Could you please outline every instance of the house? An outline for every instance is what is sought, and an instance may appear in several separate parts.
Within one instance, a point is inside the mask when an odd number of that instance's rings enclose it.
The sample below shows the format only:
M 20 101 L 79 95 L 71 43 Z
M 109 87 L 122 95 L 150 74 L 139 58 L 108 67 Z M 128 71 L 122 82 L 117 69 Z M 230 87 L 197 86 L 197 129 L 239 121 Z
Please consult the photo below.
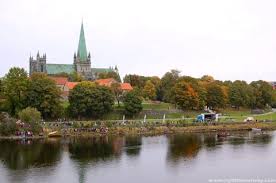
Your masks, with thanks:
M 132 85 L 131 87 L 130 83 L 121 83 L 121 89 L 124 91 L 129 91 L 133 90 Z
M 68 78 L 66 77 L 56 77 L 50 76 L 49 78 L 53 80 L 56 84 L 57 87 L 61 89 L 61 91 L 63 91 L 66 83 L 68 82 Z
M 115 79 L 111 78 L 106 78 L 108 79 L 99 79 L 95 81 L 95 82 L 101 86 L 104 86 L 111 87 L 112 84 L 117 83 L 118 83 Z
M 49 76 L 49 78 L 53 80 L 56 84 L 57 87 L 60 88 L 61 92 L 62 92 L 61 97 L 65 100 L 67 100 L 69 95 L 69 91 L 73 89 L 76 85 L 80 83 L 81 82 L 70 82 L 67 77 L 57 77 Z M 116 79 L 110 78 L 106 78 L 108 79 L 99 79 L 94 82 L 101 86 L 111 87 L 113 83 L 119 83 L 120 85 L 121 90 L 124 92 L 128 92 L 134 89 L 132 87 L 130 84 L 131 83 L 120 83 L 115 80 Z
M 105 79 L 99 79 L 95 81 L 97 83 L 102 86 L 112 87 L 110 86 L 115 83 L 118 83 L 120 82 L 118 82 L 114 79 L 112 78 L 109 78 Z M 120 85 L 121 90 L 124 92 L 130 91 L 133 90 L 132 85 L 131 87 L 130 83 L 120 83 Z

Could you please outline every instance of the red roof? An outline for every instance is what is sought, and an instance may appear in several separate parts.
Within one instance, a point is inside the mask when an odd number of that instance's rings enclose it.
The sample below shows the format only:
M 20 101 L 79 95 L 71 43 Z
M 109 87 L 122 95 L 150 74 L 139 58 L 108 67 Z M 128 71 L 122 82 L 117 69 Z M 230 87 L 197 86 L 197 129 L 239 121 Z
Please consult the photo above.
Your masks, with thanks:
M 121 83 L 121 89 L 123 90 L 127 90 L 128 91 L 133 90 L 132 85 L 131 87 L 130 83 Z
M 78 83 L 79 85 L 79 82 L 66 82 L 65 87 L 66 85 L 69 89 L 73 89 Z
M 51 79 L 54 81 L 56 81 L 54 82 L 58 85 L 64 85 L 68 82 L 68 78 L 66 77 L 48 77 Z
M 99 79 L 95 81 L 97 83 L 102 86 L 111 86 L 112 83 L 116 83 L 117 81 L 115 79 L 111 78 L 106 78 L 108 79 Z

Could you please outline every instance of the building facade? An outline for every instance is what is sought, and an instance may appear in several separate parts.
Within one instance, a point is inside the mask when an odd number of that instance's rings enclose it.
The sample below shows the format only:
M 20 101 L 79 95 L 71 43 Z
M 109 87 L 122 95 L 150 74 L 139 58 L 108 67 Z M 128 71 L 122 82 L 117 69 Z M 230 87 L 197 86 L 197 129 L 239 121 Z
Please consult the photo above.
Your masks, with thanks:
M 85 37 L 83 24 L 82 22 L 81 27 L 77 53 L 74 53 L 73 62 L 73 64 L 55 64 L 47 63 L 46 56 L 46 54 L 43 54 L 40 58 L 39 51 L 35 60 L 32 56 L 30 56 L 29 61 L 29 73 L 30 75 L 35 72 L 40 72 L 45 73 L 49 75 L 67 74 L 71 74 L 75 72 L 82 76 L 87 80 L 96 80 L 100 73 L 104 73 L 114 71 L 118 71 L 116 66 L 116 70 L 110 67 L 108 68 L 92 68 L 91 65 L 91 55 L 87 51 Z

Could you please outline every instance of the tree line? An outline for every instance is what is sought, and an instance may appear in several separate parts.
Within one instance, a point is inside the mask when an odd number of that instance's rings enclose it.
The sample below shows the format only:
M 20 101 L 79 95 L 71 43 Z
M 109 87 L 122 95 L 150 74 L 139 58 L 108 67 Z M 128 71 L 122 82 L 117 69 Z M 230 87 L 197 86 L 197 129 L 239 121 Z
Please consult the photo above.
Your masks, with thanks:
M 24 69 L 15 67 L 10 69 L 8 73 L 4 77 L 0 79 L 0 107 L 1 111 L 6 111 L 13 116 L 17 116 L 24 109 L 28 107 L 34 108 L 38 110 L 44 119 L 55 119 L 61 117 L 71 117 L 79 119 L 83 117 L 99 119 L 106 114 L 114 110 L 115 100 L 119 106 L 121 104 L 125 115 L 132 116 L 139 113 L 142 109 L 142 100 L 155 100 L 174 104 L 178 108 L 184 110 L 203 110 L 206 106 L 212 109 L 219 109 L 227 107 L 234 107 L 238 109 L 244 107 L 252 109 L 263 108 L 270 106 L 275 106 L 276 95 L 270 84 L 264 81 L 254 81 L 250 83 L 238 80 L 234 81 L 222 81 L 216 80 L 211 76 L 204 76 L 200 78 L 195 78 L 188 76 L 182 76 L 179 71 L 175 70 L 166 73 L 160 78 L 156 76 L 150 77 L 135 75 L 125 75 L 124 82 L 130 83 L 135 89 L 130 92 L 124 92 L 120 89 L 119 84 L 114 84 L 110 87 L 100 86 L 93 82 L 87 81 L 83 81 L 70 91 L 68 99 L 70 105 L 65 107 L 61 99 L 61 91 L 56 85 L 54 81 L 45 74 L 41 73 L 35 73 L 28 77 L 27 73 Z M 117 74 L 111 73 L 102 75 L 103 78 L 109 77 L 113 77 L 120 82 Z
M 206 75 L 200 78 L 195 78 L 188 76 L 181 76 L 179 71 L 175 70 L 168 72 L 161 78 L 155 76 L 151 77 L 148 77 L 136 75 L 126 75 L 123 82 L 128 82 L 143 94 L 144 98 L 152 100 L 157 100 L 174 104 L 179 108 L 184 110 L 189 109 L 201 110 L 207 107 L 214 109 L 218 109 L 228 107 L 233 107 L 238 109 L 242 107 L 253 109 L 260 108 L 262 109 L 268 106 L 275 106 L 276 94 L 272 87 L 268 82 L 260 80 L 249 83 L 240 80 L 232 81 L 222 81 L 216 80 L 211 76 Z
M 8 73 L 0 81 L 0 110 L 8 112 L 12 116 L 19 116 L 20 112 L 27 108 L 32 108 L 38 110 L 44 119 L 54 119 L 62 117 L 72 117 L 74 118 L 89 117 L 97 119 L 110 112 L 113 108 L 115 101 L 115 99 L 124 103 L 124 110 L 126 115 L 132 116 L 138 113 L 142 110 L 142 99 L 140 95 L 136 95 L 135 91 L 126 93 L 120 90 L 120 85 L 115 84 L 110 87 L 101 86 L 93 82 L 87 81 L 83 81 L 75 87 L 69 93 L 69 106 L 64 107 L 61 95 L 62 91 L 58 88 L 53 80 L 43 73 L 33 73 L 29 78 L 26 70 L 15 67 L 10 69 Z

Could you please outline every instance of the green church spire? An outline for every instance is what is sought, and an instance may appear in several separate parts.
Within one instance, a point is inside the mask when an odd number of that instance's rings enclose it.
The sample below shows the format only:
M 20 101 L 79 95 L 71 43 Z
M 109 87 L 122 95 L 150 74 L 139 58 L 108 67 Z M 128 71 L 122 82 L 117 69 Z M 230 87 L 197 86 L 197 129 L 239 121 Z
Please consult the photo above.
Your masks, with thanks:
M 78 50 L 77 54 L 81 62 L 86 62 L 87 60 L 87 52 L 85 38 L 83 24 L 83 23 L 82 21 L 80 35 L 79 39 Z

